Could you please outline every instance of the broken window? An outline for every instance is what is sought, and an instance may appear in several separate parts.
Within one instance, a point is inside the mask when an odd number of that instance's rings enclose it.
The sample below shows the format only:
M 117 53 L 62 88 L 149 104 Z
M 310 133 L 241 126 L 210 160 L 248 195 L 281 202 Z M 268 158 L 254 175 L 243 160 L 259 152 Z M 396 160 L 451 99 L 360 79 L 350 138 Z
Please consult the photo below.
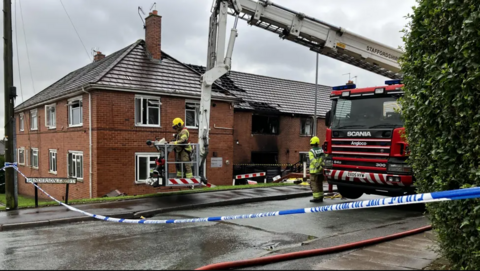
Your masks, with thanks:
M 301 126 L 300 135 L 309 136 L 311 136 L 313 133 L 313 120 L 310 118 L 304 118 L 306 119 L 301 119 Z
M 267 134 L 278 135 L 279 133 L 279 117 L 277 116 L 271 116 L 253 115 L 252 118 L 252 134 Z
M 159 97 L 149 97 L 138 95 L 135 98 L 135 120 L 136 126 L 147 126 L 160 127 L 160 107 L 161 103 Z
M 278 153 L 276 152 L 251 152 L 251 163 L 256 164 L 277 164 L 278 162 Z
M 199 124 L 199 116 L 200 104 L 197 102 L 186 102 L 185 117 L 186 122 L 185 120 L 186 127 L 191 128 L 198 128 Z

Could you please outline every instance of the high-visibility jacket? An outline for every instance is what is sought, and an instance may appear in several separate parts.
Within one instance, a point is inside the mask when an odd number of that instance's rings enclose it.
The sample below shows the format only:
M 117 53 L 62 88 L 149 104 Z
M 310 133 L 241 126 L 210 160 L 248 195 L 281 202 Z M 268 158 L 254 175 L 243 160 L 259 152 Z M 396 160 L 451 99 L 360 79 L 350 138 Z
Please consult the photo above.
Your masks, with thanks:
M 185 126 L 178 134 L 177 132 L 176 138 L 174 142 L 175 146 L 177 144 L 186 144 L 190 143 L 189 134 L 189 132 L 187 128 Z M 191 145 L 183 145 L 181 146 L 176 146 L 175 148 L 176 152 L 180 152 L 184 150 L 191 153 L 192 149 Z
M 322 169 L 324 156 L 324 152 L 322 148 L 317 147 L 313 147 L 309 152 L 310 165 L 309 170 L 310 170 L 310 174 L 320 174 Z

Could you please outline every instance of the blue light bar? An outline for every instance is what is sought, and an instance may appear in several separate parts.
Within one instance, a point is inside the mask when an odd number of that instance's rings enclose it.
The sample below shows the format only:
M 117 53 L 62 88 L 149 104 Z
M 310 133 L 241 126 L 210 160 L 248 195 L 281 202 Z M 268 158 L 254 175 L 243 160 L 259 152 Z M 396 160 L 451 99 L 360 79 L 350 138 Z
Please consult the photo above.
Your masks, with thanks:
M 396 79 L 398 80 L 389 80 L 385 81 L 385 84 L 388 85 L 402 84 L 402 80 L 400 79 Z
M 350 84 L 352 85 L 346 85 L 333 87 L 332 89 L 335 90 L 339 90 L 354 89 L 356 88 L 356 85 L 354 84 Z

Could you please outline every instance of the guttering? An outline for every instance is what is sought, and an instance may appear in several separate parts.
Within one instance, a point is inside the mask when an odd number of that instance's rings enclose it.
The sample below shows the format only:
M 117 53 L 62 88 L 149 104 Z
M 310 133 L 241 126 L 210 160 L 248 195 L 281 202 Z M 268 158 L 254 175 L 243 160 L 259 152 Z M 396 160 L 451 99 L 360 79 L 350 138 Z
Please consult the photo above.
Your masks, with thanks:
M 88 93 L 89 97 L 89 182 L 90 198 L 93 198 L 93 182 L 92 178 L 93 174 L 92 169 L 92 112 L 91 93 L 86 91 L 85 90 L 83 86 L 82 88 L 82 92 L 87 93 Z

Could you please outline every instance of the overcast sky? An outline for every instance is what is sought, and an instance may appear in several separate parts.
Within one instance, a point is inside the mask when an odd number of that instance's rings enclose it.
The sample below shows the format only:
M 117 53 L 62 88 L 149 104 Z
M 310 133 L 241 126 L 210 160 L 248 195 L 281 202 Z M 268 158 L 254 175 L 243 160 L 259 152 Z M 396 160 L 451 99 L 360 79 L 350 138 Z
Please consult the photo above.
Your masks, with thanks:
M 50 85 L 68 73 L 85 65 L 92 61 L 91 49 L 95 47 L 107 55 L 145 37 L 138 11 L 140 5 L 147 14 L 155 0 L 62 0 L 88 52 L 84 48 L 69 20 L 59 0 L 12 0 L 13 13 L 14 67 L 14 79 L 18 94 L 17 105 Z M 273 2 L 335 25 L 396 48 L 403 45 L 401 31 L 407 23 L 405 16 L 412 11 L 411 7 L 417 4 L 414 0 L 275 0 Z M 281 40 L 277 35 L 249 25 L 241 20 L 238 26 L 239 33 L 233 55 L 233 70 L 315 83 L 315 54 L 304 47 L 285 40 Z M 162 50 L 181 61 L 187 63 L 205 65 L 211 0 L 171 0 L 169 1 L 157 1 L 157 9 L 162 18 Z M 343 84 L 349 79 L 347 73 L 351 73 L 352 78 L 358 76 L 357 86 L 362 87 L 382 84 L 386 78 L 321 55 L 319 61 L 319 84 L 334 86 Z M 4 133 L 4 110 L 0 110 L 0 138 Z M 2 92 L 0 99 L 1 108 L 4 108 L 3 79 L 3 65 L 1 65 Z M 233 17 L 229 17 L 229 30 L 233 22 Z M 19 3 L 21 3 L 23 18 L 22 22 Z M 20 63 L 20 73 L 17 64 L 17 56 Z M 26 44 L 28 46 L 29 62 L 27 56 Z M 18 52 L 16 41 L 18 32 Z M 3 53 L 3 42 L 0 47 Z

